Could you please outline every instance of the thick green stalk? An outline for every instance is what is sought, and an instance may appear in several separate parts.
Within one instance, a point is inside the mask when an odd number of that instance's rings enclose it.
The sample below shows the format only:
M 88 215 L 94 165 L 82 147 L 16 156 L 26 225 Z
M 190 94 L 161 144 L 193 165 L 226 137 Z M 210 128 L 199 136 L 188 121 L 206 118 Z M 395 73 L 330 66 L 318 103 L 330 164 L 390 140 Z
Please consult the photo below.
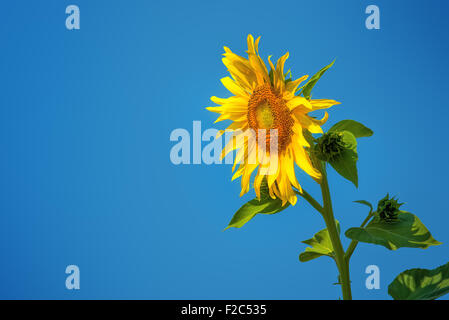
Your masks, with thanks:
M 352 300 L 348 260 L 345 257 L 345 253 L 341 241 L 339 233 L 337 229 L 333 212 L 331 199 L 326 170 L 326 164 L 322 162 L 322 177 L 321 188 L 323 200 L 323 215 L 332 244 L 335 254 L 335 259 L 339 272 L 339 282 L 341 286 L 344 300 Z

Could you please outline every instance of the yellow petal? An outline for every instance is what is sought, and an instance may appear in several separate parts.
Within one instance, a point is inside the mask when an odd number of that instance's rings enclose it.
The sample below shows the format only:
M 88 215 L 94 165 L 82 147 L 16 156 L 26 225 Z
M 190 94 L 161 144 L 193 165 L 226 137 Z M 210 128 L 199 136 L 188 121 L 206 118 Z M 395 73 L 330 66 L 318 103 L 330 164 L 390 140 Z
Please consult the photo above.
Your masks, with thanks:
M 244 147 L 244 142 L 241 138 L 239 141 L 238 136 L 239 135 L 233 135 L 229 140 L 225 146 L 221 153 L 221 160 L 229 153 L 237 149 L 240 149 Z
M 249 98 L 248 97 L 240 96 L 232 96 L 228 98 L 219 98 L 215 96 L 213 96 L 210 98 L 212 102 L 213 102 L 220 105 L 230 104 L 241 105 L 247 105 L 249 100 Z
M 304 97 L 298 96 L 296 96 L 286 102 L 286 106 L 288 107 L 290 111 L 295 109 L 299 107 L 303 107 L 300 109 L 306 109 L 310 111 L 313 111 L 311 103 L 306 99 Z
M 268 162 L 270 166 L 274 164 L 272 163 L 277 163 L 276 170 L 275 172 L 270 172 L 273 170 L 269 170 L 267 176 L 267 181 L 269 189 L 271 187 L 272 187 L 278 176 L 280 171 L 280 166 L 279 159 L 277 155 L 270 155 L 269 158 Z M 275 157 L 277 157 L 277 159 L 272 159 Z
M 276 85 L 275 86 L 275 87 L 278 91 L 282 93 L 284 90 L 285 85 L 284 72 L 284 68 L 285 62 L 288 58 L 289 57 L 289 53 L 288 52 L 280 58 L 278 59 L 275 72 L 277 73 L 277 76 L 278 80 Z
M 289 153 L 293 152 L 289 149 L 286 153 L 283 160 L 283 165 L 285 168 L 287 176 L 290 182 L 295 188 L 299 189 L 299 184 L 297 180 L 295 175 L 294 166 L 293 155 Z
M 282 172 L 279 176 L 277 180 L 277 185 L 279 189 L 279 197 L 282 201 L 282 205 L 284 205 L 288 202 L 289 202 L 293 205 L 295 205 L 297 200 L 296 195 L 292 188 L 287 176 L 285 172 Z
M 255 48 L 257 55 L 258 53 L 258 47 L 261 37 L 260 36 L 256 39 L 255 44 Z
M 228 49 L 224 49 L 228 51 L 223 55 L 225 56 L 222 60 L 225 65 L 228 69 L 234 79 L 248 89 L 252 89 L 256 83 L 257 85 L 257 78 L 253 69 L 250 64 L 248 60 L 233 53 Z
M 313 110 L 324 109 L 331 107 L 334 105 L 337 105 L 341 103 L 334 100 L 328 99 L 311 99 L 310 102 L 312 106 Z
M 256 54 L 255 46 L 254 43 L 254 39 L 252 35 L 250 33 L 247 37 L 248 53 L 255 54 Z
M 252 172 L 257 168 L 257 164 L 246 164 L 244 172 L 242 176 L 241 183 L 242 190 L 240 196 L 249 191 L 249 184 Z
M 304 75 L 304 76 L 300 78 L 293 81 L 288 82 L 286 85 L 286 91 L 288 91 L 292 93 L 293 95 L 295 94 L 298 87 L 300 83 L 301 83 L 307 79 L 308 77 L 308 75 Z
M 314 168 L 310 159 L 305 149 L 297 144 L 293 144 L 293 151 L 296 164 L 304 171 L 313 178 L 317 179 L 321 179 L 321 174 L 318 170 Z
M 302 112 L 293 112 L 293 114 L 302 127 L 306 129 L 310 132 L 313 133 L 323 133 L 321 126 L 327 122 L 329 116 L 327 112 L 326 111 L 324 117 L 320 120 L 313 118 Z
M 275 88 L 279 86 L 278 83 L 281 80 L 278 77 L 278 75 L 274 66 L 271 60 L 271 56 L 269 56 L 268 59 L 269 64 L 271 68 L 273 79 L 273 85 Z
M 222 78 L 221 81 L 226 88 L 232 93 L 236 95 L 245 96 L 249 96 L 249 94 L 241 87 L 236 84 L 236 82 L 229 77 L 224 77 L 226 78 Z
M 260 190 L 261 184 L 264 178 L 264 175 L 261 175 L 259 172 L 255 178 L 254 185 L 255 192 L 258 199 L 260 199 Z M 260 169 L 259 170 L 260 172 Z
M 292 137 L 292 141 L 302 147 L 309 147 L 310 145 L 303 135 L 303 128 L 300 123 L 295 123 L 292 128 L 294 134 Z
M 241 164 L 238 169 L 234 174 L 232 177 L 231 181 L 233 181 L 241 176 L 242 176 L 243 173 L 245 169 L 245 165 L 243 164 Z
M 255 72 L 257 79 L 258 85 L 262 85 L 265 83 L 269 83 L 269 78 L 267 69 L 264 63 L 260 57 L 259 57 L 254 43 L 254 39 L 252 35 L 248 35 L 247 41 L 248 45 L 248 59 L 252 68 Z M 259 42 L 260 41 L 257 41 L 257 46 Z
M 247 115 L 244 111 L 244 113 L 236 113 L 238 114 L 232 113 L 223 113 L 213 122 L 216 123 L 226 120 L 230 120 L 238 122 L 241 122 L 247 119 Z

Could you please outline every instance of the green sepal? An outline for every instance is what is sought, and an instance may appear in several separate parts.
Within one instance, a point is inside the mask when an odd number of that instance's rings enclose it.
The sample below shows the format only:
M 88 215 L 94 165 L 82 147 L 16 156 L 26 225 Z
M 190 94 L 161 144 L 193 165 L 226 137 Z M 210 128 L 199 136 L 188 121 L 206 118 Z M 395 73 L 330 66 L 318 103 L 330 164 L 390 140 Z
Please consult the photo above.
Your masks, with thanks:
M 346 237 L 361 242 L 370 243 L 384 246 L 385 247 L 390 250 L 395 250 L 402 247 L 427 249 L 430 246 L 442 244 L 435 240 L 429 231 L 420 220 L 419 218 L 411 213 L 400 210 L 396 221 L 393 222 L 383 221 L 377 214 L 373 219 L 365 228 L 357 227 L 348 229 L 345 233 Z
M 306 262 L 321 256 L 328 256 L 334 258 L 335 254 L 333 248 L 329 233 L 327 229 L 323 229 L 314 235 L 313 238 L 301 242 L 308 245 L 311 247 L 307 247 L 304 252 L 299 255 L 299 260 L 302 262 Z M 337 227 L 338 233 L 340 233 L 340 228 L 339 221 L 335 220 Z
M 388 287 L 388 293 L 396 300 L 434 300 L 448 293 L 449 293 L 449 262 L 433 270 L 425 269 L 419 269 L 419 268 L 407 270 L 398 275 Z
M 356 138 L 367 137 L 369 137 L 373 135 L 373 131 L 362 124 L 356 121 L 352 120 L 342 120 L 331 127 L 328 131 L 329 132 L 335 132 L 348 131 L 352 133 Z
M 311 91 L 317 82 L 326 71 L 334 64 L 335 60 L 328 65 L 323 68 L 319 71 L 313 76 L 310 79 L 304 86 L 301 92 L 305 98 L 309 100 L 311 97 Z

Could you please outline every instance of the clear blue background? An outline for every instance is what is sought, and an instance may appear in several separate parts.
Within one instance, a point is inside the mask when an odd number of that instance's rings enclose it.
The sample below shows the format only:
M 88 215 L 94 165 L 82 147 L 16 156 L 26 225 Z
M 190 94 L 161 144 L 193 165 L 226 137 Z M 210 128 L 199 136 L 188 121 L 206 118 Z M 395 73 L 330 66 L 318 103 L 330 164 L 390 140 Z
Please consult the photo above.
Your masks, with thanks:
M 313 73 L 337 57 L 336 64 L 316 86 L 313 97 L 338 99 L 342 104 L 332 109 L 327 127 L 342 119 L 357 119 L 374 130 L 375 136 L 360 141 L 359 189 L 331 172 L 330 177 L 336 215 L 344 229 L 361 224 L 367 210 L 351 201 L 364 198 L 375 203 L 388 192 L 407 203 L 403 208 L 417 214 L 443 245 L 426 249 L 403 249 L 393 252 L 374 245 L 360 244 L 351 265 L 354 299 L 388 299 L 387 286 L 402 270 L 414 267 L 434 268 L 447 262 L 449 250 L 448 170 L 448 89 L 449 3 L 445 1 L 222 1 L 5 1 L 0 12 L 1 65 L 0 124 L 0 298 L 61 299 L 97 298 L 152 299 L 336 299 L 340 296 L 335 265 L 328 257 L 301 264 L 297 255 L 306 247 L 302 242 L 324 227 L 320 217 L 304 200 L 278 215 L 257 217 L 241 229 L 222 231 L 234 213 L 252 194 L 239 199 L 240 181 L 231 182 L 230 165 L 173 165 L 169 160 L 171 130 L 178 128 L 192 129 L 192 120 L 202 120 L 203 129 L 211 127 L 216 115 L 206 111 L 211 95 L 229 96 L 219 79 L 227 74 L 221 60 L 224 44 L 244 55 L 247 34 L 262 35 L 261 55 L 273 54 L 277 58 L 287 50 L 291 53 L 287 65 L 296 77 Z M 71 292 L 65 288 L 65 266 L 75 264 L 81 268 L 81 290 Z M 70 31 L 65 28 L 65 7 L 76 3 L 81 9 L 81 30 Z M 381 9 L 381 30 L 365 29 L 365 6 L 375 3 Z M 380 266 L 381 290 L 365 289 L 365 267 L 371 264 Z M 318 197 L 318 187 L 310 178 L 300 175 L 302 185 Z

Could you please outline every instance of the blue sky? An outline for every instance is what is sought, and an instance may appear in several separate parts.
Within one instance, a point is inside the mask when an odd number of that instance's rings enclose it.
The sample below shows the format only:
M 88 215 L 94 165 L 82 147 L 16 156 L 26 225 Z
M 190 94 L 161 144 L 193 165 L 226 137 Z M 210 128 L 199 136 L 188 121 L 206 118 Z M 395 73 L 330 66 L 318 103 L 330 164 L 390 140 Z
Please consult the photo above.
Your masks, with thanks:
M 336 63 L 314 89 L 314 98 L 331 98 L 343 102 L 331 110 L 327 128 L 341 119 L 355 119 L 374 130 L 374 136 L 359 141 L 359 189 L 330 171 L 334 208 L 343 230 L 360 224 L 367 210 L 351 201 L 365 199 L 375 203 L 388 192 L 406 203 L 403 208 L 417 215 L 443 245 L 426 249 L 399 249 L 396 253 L 375 245 L 361 244 L 352 258 L 351 269 L 354 299 L 387 299 L 387 285 L 403 270 L 414 267 L 433 268 L 446 263 L 449 252 L 447 186 L 449 174 L 444 165 L 448 158 L 447 107 L 449 26 L 447 1 L 346 1 L 285 1 L 279 4 L 266 1 L 69 1 L 16 1 L 4 4 L 0 14 L 1 58 L 0 141 L 3 153 L 1 159 L 0 200 L 0 298 L 61 299 L 336 299 L 340 296 L 335 265 L 325 257 L 304 264 L 297 261 L 305 240 L 324 227 L 320 217 L 304 200 L 278 215 L 257 217 L 241 229 L 223 230 L 235 211 L 254 194 L 239 198 L 239 181 L 231 182 L 231 165 L 173 165 L 170 161 L 170 133 L 177 128 L 192 129 L 192 120 L 202 121 L 203 129 L 212 127 L 216 116 L 205 110 L 211 96 L 229 96 L 219 79 L 227 75 L 221 59 L 224 44 L 243 56 L 248 32 L 261 37 L 260 50 L 263 57 L 291 52 L 286 68 L 291 68 L 294 77 L 314 73 L 336 57 Z M 65 266 L 76 263 L 81 271 L 81 290 L 71 292 L 65 288 Z M 65 29 L 65 7 L 76 3 L 81 10 L 81 30 Z M 365 29 L 365 7 L 371 3 L 380 6 L 381 30 Z M 365 268 L 374 263 L 381 270 L 381 290 L 365 289 Z M 311 179 L 300 173 L 300 183 L 318 197 L 318 187 Z

